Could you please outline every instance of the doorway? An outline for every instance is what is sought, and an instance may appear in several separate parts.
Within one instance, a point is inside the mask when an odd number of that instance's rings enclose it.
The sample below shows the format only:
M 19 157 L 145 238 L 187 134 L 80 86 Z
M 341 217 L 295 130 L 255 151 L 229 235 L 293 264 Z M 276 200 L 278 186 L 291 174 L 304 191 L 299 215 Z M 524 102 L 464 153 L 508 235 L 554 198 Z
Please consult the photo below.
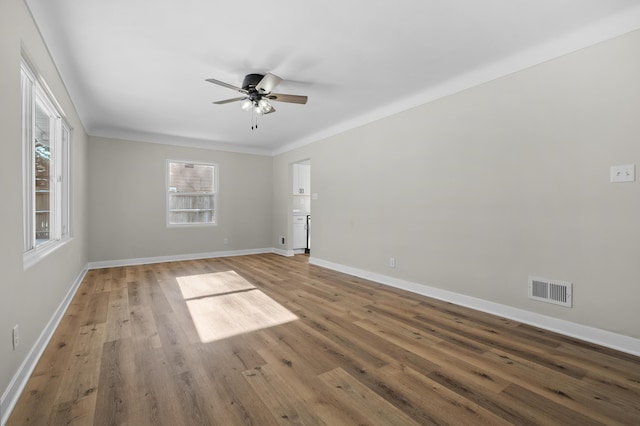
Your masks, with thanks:
M 307 160 L 299 161 L 292 164 L 292 229 L 293 254 L 310 253 L 311 247 L 311 160 Z

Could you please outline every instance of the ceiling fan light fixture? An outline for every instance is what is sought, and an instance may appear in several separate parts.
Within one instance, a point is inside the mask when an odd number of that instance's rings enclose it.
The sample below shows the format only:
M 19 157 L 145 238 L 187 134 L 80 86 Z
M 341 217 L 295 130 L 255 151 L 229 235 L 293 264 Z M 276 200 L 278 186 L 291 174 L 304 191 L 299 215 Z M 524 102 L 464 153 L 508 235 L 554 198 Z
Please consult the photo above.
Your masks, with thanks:
M 258 115 L 263 115 L 263 111 L 260 106 L 256 103 L 255 106 L 255 113 Z
M 258 101 L 258 106 L 262 113 L 267 113 L 271 111 L 273 107 L 272 106 L 269 101 L 263 98 Z
M 253 105 L 251 101 L 252 100 L 247 99 L 245 100 L 244 100 L 241 106 L 241 107 L 244 111 L 248 111 L 252 106 Z

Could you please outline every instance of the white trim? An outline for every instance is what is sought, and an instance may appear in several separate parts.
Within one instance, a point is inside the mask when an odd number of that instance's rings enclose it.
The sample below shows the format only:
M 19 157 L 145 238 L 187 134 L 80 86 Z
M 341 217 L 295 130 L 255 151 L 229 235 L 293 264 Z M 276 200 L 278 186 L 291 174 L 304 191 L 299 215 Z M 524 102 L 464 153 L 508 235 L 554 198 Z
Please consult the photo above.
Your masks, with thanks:
M 97 129 L 88 129 L 91 136 L 100 138 L 147 143 L 203 149 L 227 152 L 239 153 L 266 156 L 273 156 L 271 150 L 264 148 L 239 145 L 211 140 L 207 140 L 173 135 L 155 134 L 128 130 L 116 129 L 107 129 L 103 130 Z
M 86 264 L 75 280 L 73 284 L 47 324 L 5 390 L 0 400 L 0 414 L 1 412 L 0 424 L 4 425 L 7 421 L 28 381 L 41 356 L 48 344 L 84 278 L 88 269 Z
M 264 248 L 260 249 L 250 249 L 227 251 L 210 252 L 186 254 L 162 256 L 139 258 L 89 262 L 88 269 L 96 269 L 114 267 L 129 266 L 168 262 L 190 260 L 194 260 L 211 258 L 228 257 L 270 253 L 275 253 L 274 248 Z
M 64 237 L 58 240 L 53 240 L 36 247 L 23 254 L 23 268 L 25 271 L 35 264 L 41 259 L 47 256 L 51 253 L 64 246 L 73 239 L 68 237 Z
M 22 119 L 22 181 L 23 211 L 22 215 L 23 223 L 23 249 L 28 250 L 32 249 L 33 242 L 31 237 L 34 233 L 34 220 L 31 219 L 28 213 L 33 211 L 34 201 L 35 196 L 31 196 L 32 178 L 34 174 L 34 169 L 32 157 L 32 144 L 26 142 L 33 140 L 33 126 L 26 123 L 32 123 L 35 112 L 34 89 L 35 79 L 30 69 L 23 60 L 21 64 Z
M 287 257 L 291 257 L 295 255 L 295 252 L 292 250 L 287 250 L 275 248 L 272 248 L 272 253 Z
M 70 146 L 71 128 L 64 118 L 63 112 L 42 78 L 28 60 L 23 52 L 21 64 L 22 118 L 23 224 L 23 265 L 24 271 L 59 247 L 65 244 L 69 236 L 68 232 L 69 226 L 70 166 L 68 153 Z M 49 129 L 49 151 L 50 149 L 48 194 L 49 200 L 49 230 L 48 241 L 37 244 L 37 219 L 36 150 L 35 146 L 36 114 L 37 107 L 48 117 Z
M 507 318 L 523 323 L 610 348 L 640 357 L 640 339 L 635 338 L 575 323 L 477 298 L 429 286 L 379 274 L 356 268 L 335 263 L 311 256 L 308 263 L 362 278 L 393 287 L 463 306 L 480 311 Z

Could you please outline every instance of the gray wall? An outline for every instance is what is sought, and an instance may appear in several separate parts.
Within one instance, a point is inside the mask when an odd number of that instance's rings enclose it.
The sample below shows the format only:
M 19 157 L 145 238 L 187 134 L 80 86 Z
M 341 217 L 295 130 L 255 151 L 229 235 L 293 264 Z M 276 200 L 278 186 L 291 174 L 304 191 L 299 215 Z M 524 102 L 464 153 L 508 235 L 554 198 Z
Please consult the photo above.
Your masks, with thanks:
M 442 289 L 585 325 L 640 338 L 640 267 L 640 183 L 609 184 L 609 166 L 640 162 L 640 32 L 634 32 L 442 99 L 278 156 L 274 160 L 274 206 L 273 241 L 288 228 L 289 163 L 311 158 L 312 190 L 319 198 L 312 201 L 312 256 L 321 260 Z M 527 275 L 574 282 L 574 309 L 527 300 Z M 398 260 L 396 269 L 389 268 L 388 262 L 392 256 Z
M 90 184 L 89 191 L 90 219 L 90 236 L 89 259 L 93 262 L 224 251 L 268 248 L 272 247 L 270 237 L 272 218 L 272 157 L 166 145 L 91 137 L 89 145 Z M 218 225 L 206 227 L 166 227 L 166 159 L 209 162 L 219 164 L 218 203 Z M 226 237 L 229 244 L 223 244 Z
M 0 280 L 0 392 L 4 391 L 87 262 L 87 250 L 86 157 L 87 136 L 27 9 L 22 0 L 1 0 L 0 5 L 0 124 L 1 131 L 0 180 L 3 184 L 0 218 L 0 269 L 2 276 Z M 21 44 L 26 50 L 63 109 L 74 130 L 72 144 L 72 217 L 73 240 L 46 257 L 27 270 L 23 270 L 22 197 L 21 85 L 20 72 Z M 15 352 L 11 347 L 11 329 L 17 323 L 20 327 L 20 344 Z

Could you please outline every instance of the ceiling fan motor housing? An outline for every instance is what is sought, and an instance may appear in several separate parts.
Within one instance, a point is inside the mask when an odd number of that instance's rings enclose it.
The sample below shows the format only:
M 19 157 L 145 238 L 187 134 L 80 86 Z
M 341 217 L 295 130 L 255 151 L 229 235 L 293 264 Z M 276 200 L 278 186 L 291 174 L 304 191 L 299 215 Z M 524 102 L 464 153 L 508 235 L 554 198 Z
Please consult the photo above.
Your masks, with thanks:
M 262 79 L 265 76 L 261 74 L 249 74 L 244 77 L 244 78 L 242 86 L 243 89 L 248 90 L 254 89 Z
M 262 94 L 255 88 L 265 75 L 259 74 L 249 74 L 244 77 L 242 85 L 243 89 L 248 91 L 247 95 L 249 99 L 255 106 L 257 103 L 262 98 Z

